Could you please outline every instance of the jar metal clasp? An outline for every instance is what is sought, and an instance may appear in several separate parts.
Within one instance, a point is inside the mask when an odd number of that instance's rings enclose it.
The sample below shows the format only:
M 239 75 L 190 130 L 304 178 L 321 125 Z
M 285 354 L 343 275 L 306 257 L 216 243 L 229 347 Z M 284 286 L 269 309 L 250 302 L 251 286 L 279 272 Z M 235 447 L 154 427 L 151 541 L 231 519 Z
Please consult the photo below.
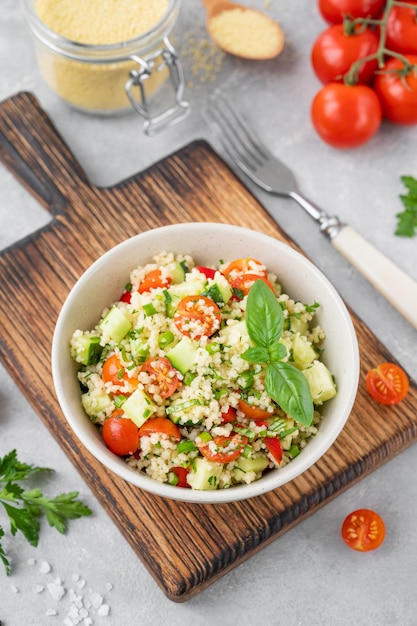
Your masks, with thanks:
M 152 135 L 186 117 L 190 111 L 190 104 L 183 99 L 185 82 L 182 67 L 176 52 L 167 37 L 163 39 L 164 46 L 145 58 L 133 54 L 130 58 L 136 62 L 139 67 L 130 71 L 130 77 L 125 86 L 126 93 L 133 108 L 145 119 L 144 126 L 144 132 L 148 135 Z M 146 81 L 153 72 L 161 71 L 167 67 L 169 71 L 170 82 L 174 91 L 174 104 L 161 112 L 152 114 L 145 88 Z M 132 91 L 132 87 L 139 87 L 140 93 L 140 99 L 136 98 Z

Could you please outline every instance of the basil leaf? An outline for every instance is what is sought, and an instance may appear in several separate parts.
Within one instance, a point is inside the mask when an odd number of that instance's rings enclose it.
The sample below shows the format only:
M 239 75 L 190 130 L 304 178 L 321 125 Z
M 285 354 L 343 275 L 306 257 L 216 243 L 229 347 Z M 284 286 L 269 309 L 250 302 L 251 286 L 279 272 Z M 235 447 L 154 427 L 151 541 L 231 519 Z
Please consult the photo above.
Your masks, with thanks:
M 279 361 L 287 356 L 287 349 L 285 345 L 281 343 L 278 342 L 270 346 L 268 350 L 270 358 L 273 361 Z
M 251 347 L 244 352 L 241 356 L 243 359 L 251 363 L 266 363 L 269 359 L 269 354 L 267 349 L 262 347 Z
M 265 382 L 265 387 L 268 394 L 283 410 L 295 420 L 300 423 L 307 426 L 312 425 L 314 411 L 314 407 L 310 389 L 308 382 L 304 375 L 296 368 L 290 364 L 280 361 L 270 363 L 267 368 Z
M 259 346 L 266 348 L 271 345 L 278 342 L 283 330 L 283 313 L 276 297 L 268 286 L 261 280 L 257 280 L 253 285 L 249 291 L 246 310 L 246 323 L 249 335 L 253 342 Z

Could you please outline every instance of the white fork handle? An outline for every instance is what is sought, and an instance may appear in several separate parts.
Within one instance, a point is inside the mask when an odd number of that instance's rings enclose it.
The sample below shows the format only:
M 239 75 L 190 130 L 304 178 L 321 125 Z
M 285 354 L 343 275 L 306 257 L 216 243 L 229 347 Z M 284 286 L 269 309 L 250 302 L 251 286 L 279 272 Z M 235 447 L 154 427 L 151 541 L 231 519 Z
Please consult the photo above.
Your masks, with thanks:
M 411 325 L 417 329 L 417 283 L 368 242 L 350 226 L 344 226 L 331 240 L 332 245 L 372 284 Z

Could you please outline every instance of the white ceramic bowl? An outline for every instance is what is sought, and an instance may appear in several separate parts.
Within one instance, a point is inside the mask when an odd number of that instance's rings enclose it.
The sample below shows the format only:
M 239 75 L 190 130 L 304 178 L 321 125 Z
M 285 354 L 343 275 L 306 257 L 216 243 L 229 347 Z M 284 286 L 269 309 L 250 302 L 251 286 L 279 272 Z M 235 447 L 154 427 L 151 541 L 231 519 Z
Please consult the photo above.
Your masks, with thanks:
M 57 397 L 64 415 L 79 440 L 101 463 L 124 479 L 149 492 L 168 498 L 197 503 L 221 503 L 250 498 L 270 491 L 292 480 L 317 462 L 333 443 L 348 419 L 356 396 L 359 373 L 359 354 L 356 335 L 349 313 L 337 292 L 327 279 L 310 261 L 290 247 L 273 238 L 251 230 L 229 225 L 206 223 L 188 223 L 154 229 L 129 239 L 110 250 L 100 258 L 82 275 L 69 294 L 60 313 L 54 334 L 52 350 L 52 373 Z M 177 488 L 160 483 L 133 469 L 107 449 L 96 426 L 91 423 L 82 408 L 80 387 L 76 375 L 76 368 L 69 351 L 69 341 L 75 329 L 87 330 L 94 327 L 104 309 L 119 297 L 132 269 L 151 260 L 153 256 L 162 251 L 191 254 L 200 265 L 246 257 L 258 258 L 272 271 L 276 273 L 284 289 L 292 298 L 308 303 L 319 302 L 318 322 L 326 331 L 323 360 L 335 376 L 338 388 L 337 396 L 325 404 L 322 410 L 323 418 L 318 433 L 295 459 L 281 469 L 272 470 L 259 480 L 253 483 L 215 491 L 201 491 Z

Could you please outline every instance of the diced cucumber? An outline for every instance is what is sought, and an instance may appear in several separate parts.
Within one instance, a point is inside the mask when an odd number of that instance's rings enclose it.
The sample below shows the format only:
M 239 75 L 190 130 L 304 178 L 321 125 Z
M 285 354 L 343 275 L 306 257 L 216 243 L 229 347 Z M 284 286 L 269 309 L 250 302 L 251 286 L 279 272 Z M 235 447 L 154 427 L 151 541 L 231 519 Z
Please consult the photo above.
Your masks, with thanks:
M 252 457 L 246 458 L 241 455 L 236 462 L 236 467 L 246 473 L 251 472 L 258 473 L 264 471 L 269 464 L 269 461 L 266 455 L 262 453 L 258 453 Z
M 95 390 L 94 394 L 88 392 L 82 395 L 81 400 L 84 410 L 88 416 L 93 420 L 91 421 L 96 421 L 102 413 L 107 411 L 112 405 L 112 401 L 109 395 L 104 391 L 99 392 Z
M 192 464 L 192 471 L 189 472 L 188 477 L 188 481 L 193 489 L 198 490 L 214 490 L 218 488 L 219 484 L 219 479 L 223 469 L 223 465 L 221 464 L 210 461 L 204 457 L 197 457 Z
M 221 295 L 223 302 L 226 303 L 229 301 L 233 294 L 232 288 L 231 288 L 229 283 L 225 277 L 217 273 L 215 279 L 215 283 L 217 286 Z
M 173 348 L 166 353 L 166 357 L 170 360 L 171 364 L 183 374 L 190 370 L 194 366 L 196 359 L 197 349 L 190 338 L 184 336 Z
M 142 389 L 136 389 L 123 404 L 123 410 L 127 417 L 131 419 L 138 427 L 142 426 L 151 415 L 156 411 L 157 407 Z
M 197 399 L 184 400 L 183 398 L 175 399 L 166 410 L 168 417 L 176 424 L 189 426 L 193 426 L 202 423 L 202 418 L 199 416 L 193 416 L 193 408 L 200 405 L 200 401 Z
M 299 369 L 303 370 L 313 362 L 317 358 L 317 354 L 312 345 L 300 337 L 298 332 L 292 339 L 292 350 L 293 362 L 295 366 Z
M 185 282 L 186 273 L 183 265 L 177 262 L 173 262 L 166 266 L 167 271 L 172 281 L 172 284 L 176 285 Z
M 102 347 L 100 344 L 100 337 L 96 335 L 92 335 L 91 333 L 85 333 L 81 335 L 74 335 L 71 341 L 71 353 L 76 362 L 85 365 L 92 365 L 98 362 L 102 352 Z
M 312 396 L 313 402 L 318 405 L 336 396 L 337 392 L 336 385 L 330 372 L 326 366 L 320 361 L 316 360 L 307 368 L 302 371 L 308 381 Z
M 169 296 L 169 299 L 166 299 L 166 316 L 172 319 L 174 316 L 177 309 L 178 304 L 181 299 L 181 297 L 177 295 L 170 292 L 168 292 Z
M 128 315 L 117 306 L 113 306 L 101 321 L 99 325 L 104 334 L 117 343 L 121 341 L 132 328 L 132 325 Z
M 233 345 L 238 342 L 248 343 L 252 346 L 253 344 L 249 336 L 245 320 L 242 320 L 231 325 L 227 325 L 218 332 L 220 336 L 224 337 L 224 345 Z
M 169 293 L 179 297 L 181 299 L 187 296 L 193 295 L 197 295 L 203 292 L 205 288 L 206 281 L 205 277 L 201 274 L 201 278 L 195 279 L 189 282 L 185 281 L 179 284 L 175 284 L 169 289 Z
M 294 333 L 300 333 L 300 335 L 305 335 L 308 331 L 308 322 L 304 320 L 297 314 L 289 315 L 288 321 L 289 319 L 289 330 Z

